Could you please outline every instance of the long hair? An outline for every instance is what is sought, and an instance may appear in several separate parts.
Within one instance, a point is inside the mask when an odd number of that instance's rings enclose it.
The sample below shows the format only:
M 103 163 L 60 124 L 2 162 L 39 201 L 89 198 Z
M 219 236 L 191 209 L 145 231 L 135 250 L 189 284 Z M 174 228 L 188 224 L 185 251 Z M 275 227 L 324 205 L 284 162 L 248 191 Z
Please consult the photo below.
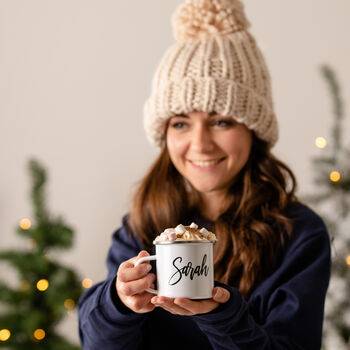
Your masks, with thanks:
M 228 191 L 226 207 L 222 211 L 214 225 L 213 230 L 218 239 L 214 246 L 214 261 L 215 279 L 238 288 L 244 297 L 248 298 L 253 289 L 265 278 L 271 265 L 277 243 L 283 244 L 285 235 L 291 233 L 291 222 L 285 215 L 285 210 L 289 204 L 298 201 L 295 195 L 296 185 L 296 180 L 292 171 L 271 153 L 267 143 L 257 138 L 253 133 L 252 149 L 247 163 L 237 176 Z M 171 162 L 165 143 L 164 142 L 159 156 L 139 185 L 134 195 L 130 215 L 130 225 L 132 230 L 142 243 L 146 249 L 151 250 L 154 237 L 165 229 L 177 225 L 192 212 L 197 209 L 199 197 L 198 192 L 184 179 Z

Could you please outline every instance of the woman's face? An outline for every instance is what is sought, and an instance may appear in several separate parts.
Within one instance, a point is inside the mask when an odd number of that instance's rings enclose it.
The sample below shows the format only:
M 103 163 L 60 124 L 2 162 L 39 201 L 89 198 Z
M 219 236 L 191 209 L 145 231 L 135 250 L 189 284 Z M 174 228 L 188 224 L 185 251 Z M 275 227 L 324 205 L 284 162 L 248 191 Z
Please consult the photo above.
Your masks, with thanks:
M 192 185 L 196 189 L 201 193 L 226 192 L 235 177 L 245 165 L 249 157 L 252 143 L 252 132 L 243 124 L 235 122 L 232 118 L 223 117 L 217 114 L 210 114 L 203 112 L 192 112 L 185 115 L 172 117 L 169 122 L 167 129 L 166 139 L 168 151 L 171 159 L 176 168 Z

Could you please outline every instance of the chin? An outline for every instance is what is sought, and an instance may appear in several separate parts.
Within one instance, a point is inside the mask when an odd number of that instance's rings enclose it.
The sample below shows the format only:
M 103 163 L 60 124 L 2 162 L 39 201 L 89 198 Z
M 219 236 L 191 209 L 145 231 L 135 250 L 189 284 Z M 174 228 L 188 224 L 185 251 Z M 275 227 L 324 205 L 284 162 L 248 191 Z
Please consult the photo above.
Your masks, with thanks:
M 193 184 L 192 182 L 192 185 L 198 192 L 203 193 L 209 193 L 214 191 L 218 189 L 218 187 L 212 185 L 200 184 Z

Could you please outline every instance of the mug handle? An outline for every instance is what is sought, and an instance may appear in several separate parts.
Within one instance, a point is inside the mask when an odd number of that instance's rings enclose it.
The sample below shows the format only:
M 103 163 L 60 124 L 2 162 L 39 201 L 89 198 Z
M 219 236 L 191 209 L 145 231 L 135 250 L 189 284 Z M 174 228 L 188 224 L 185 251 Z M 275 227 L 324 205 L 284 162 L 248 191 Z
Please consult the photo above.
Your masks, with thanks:
M 153 256 L 149 256 L 143 257 L 136 261 L 134 265 L 135 267 L 142 263 L 142 262 L 147 261 L 156 260 L 156 255 L 151 255 Z M 146 291 L 150 293 L 158 295 L 158 291 L 154 289 L 150 288 L 146 289 Z

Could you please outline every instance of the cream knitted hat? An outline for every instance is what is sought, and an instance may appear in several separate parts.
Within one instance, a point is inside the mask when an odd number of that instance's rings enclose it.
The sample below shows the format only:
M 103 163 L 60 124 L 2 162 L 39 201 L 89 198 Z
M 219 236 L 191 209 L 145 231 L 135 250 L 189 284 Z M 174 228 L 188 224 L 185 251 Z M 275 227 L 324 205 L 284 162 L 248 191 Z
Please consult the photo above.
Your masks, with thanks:
M 263 56 L 253 37 L 248 31 L 249 24 L 245 16 L 242 3 L 238 0 L 188 0 L 175 11 L 172 19 L 175 38 L 177 42 L 170 47 L 165 54 L 157 70 L 153 80 L 151 97 L 146 101 L 144 108 L 144 124 L 148 139 L 156 146 L 160 146 L 164 137 L 164 129 L 165 121 L 176 114 L 187 113 L 195 111 L 214 112 L 226 117 L 232 117 L 237 121 L 245 124 L 249 129 L 253 130 L 260 139 L 267 141 L 270 146 L 274 145 L 278 137 L 278 128 L 272 102 L 270 76 Z

